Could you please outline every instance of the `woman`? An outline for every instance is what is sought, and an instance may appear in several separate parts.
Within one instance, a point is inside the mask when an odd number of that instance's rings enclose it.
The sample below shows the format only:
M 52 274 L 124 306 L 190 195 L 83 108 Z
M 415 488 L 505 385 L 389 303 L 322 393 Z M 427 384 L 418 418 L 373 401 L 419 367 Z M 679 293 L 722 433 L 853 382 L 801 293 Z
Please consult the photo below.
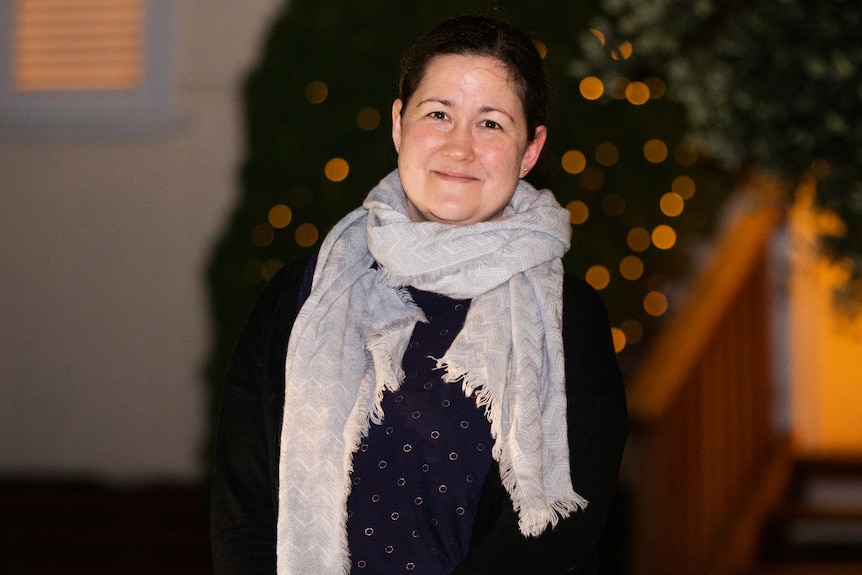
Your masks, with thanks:
M 547 82 L 540 57 L 526 34 L 487 18 L 464 17 L 443 23 L 414 45 L 402 61 L 401 94 L 392 107 L 392 135 L 399 166 L 327 235 L 316 258 L 286 267 L 268 284 L 237 343 L 222 400 L 213 483 L 212 539 L 215 573 L 362 574 L 597 573 L 597 549 L 615 487 L 626 430 L 624 394 L 602 302 L 583 281 L 564 275 L 561 261 L 570 241 L 569 215 L 547 190 L 540 191 L 521 180 L 536 164 L 546 139 Z

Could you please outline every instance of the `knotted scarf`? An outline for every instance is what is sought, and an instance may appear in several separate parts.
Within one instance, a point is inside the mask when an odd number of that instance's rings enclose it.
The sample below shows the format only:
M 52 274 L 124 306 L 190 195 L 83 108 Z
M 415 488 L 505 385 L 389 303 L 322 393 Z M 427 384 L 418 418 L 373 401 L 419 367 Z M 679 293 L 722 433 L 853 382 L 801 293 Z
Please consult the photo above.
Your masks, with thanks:
M 500 219 L 463 226 L 410 221 L 397 169 L 371 191 L 362 205 L 338 222 L 321 245 L 310 294 L 299 312 L 288 342 L 284 415 L 280 446 L 277 537 L 278 574 L 349 573 L 350 565 L 346 528 L 346 510 L 353 454 L 371 424 L 383 421 L 381 403 L 384 392 L 397 390 L 404 378 L 400 363 L 416 322 L 425 320 L 422 311 L 412 302 L 405 285 L 472 302 L 463 328 L 442 358 L 435 358 L 446 382 L 457 384 L 485 410 L 494 440 L 492 455 L 498 461 L 502 481 L 519 515 L 519 528 L 525 536 L 534 536 L 587 503 L 571 486 L 566 425 L 566 402 L 562 333 L 562 256 L 569 246 L 571 232 L 568 214 L 547 190 L 538 190 L 522 180 Z

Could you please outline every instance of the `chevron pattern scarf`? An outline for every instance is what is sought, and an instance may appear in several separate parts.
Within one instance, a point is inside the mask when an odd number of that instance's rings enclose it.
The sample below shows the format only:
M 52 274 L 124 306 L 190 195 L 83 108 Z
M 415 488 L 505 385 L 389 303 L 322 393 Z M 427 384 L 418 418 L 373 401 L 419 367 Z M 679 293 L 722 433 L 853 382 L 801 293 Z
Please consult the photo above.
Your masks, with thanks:
M 447 382 L 456 383 L 486 411 L 494 441 L 492 454 L 499 464 L 502 480 L 519 514 L 519 528 L 525 536 L 534 536 L 588 503 L 572 488 L 569 472 L 561 302 L 563 272 L 561 258 L 570 245 L 569 215 L 547 190 L 538 191 L 522 180 L 500 219 L 466 226 L 410 222 L 397 170 L 372 190 L 362 205 L 336 224 L 321 246 L 311 291 L 294 324 L 287 350 L 284 416 L 280 448 L 277 537 L 277 562 L 279 575 L 349 573 L 350 565 L 346 529 L 346 510 L 353 454 L 370 424 L 382 422 L 381 401 L 384 392 L 397 390 L 403 378 L 401 360 L 416 322 L 425 320 L 421 310 L 411 302 L 406 285 L 460 299 L 473 298 L 464 326 L 445 355 L 437 360 Z

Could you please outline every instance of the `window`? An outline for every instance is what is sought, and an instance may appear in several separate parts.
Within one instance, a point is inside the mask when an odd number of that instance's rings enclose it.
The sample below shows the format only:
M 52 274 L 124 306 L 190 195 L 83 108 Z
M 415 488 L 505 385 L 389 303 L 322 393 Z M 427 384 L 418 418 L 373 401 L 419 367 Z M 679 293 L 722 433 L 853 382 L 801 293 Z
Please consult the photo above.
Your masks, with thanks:
M 170 124 L 170 0 L 15 0 L 0 4 L 0 131 L 13 135 L 39 133 L 57 134 L 67 132 L 99 133 L 149 130 L 162 131 Z

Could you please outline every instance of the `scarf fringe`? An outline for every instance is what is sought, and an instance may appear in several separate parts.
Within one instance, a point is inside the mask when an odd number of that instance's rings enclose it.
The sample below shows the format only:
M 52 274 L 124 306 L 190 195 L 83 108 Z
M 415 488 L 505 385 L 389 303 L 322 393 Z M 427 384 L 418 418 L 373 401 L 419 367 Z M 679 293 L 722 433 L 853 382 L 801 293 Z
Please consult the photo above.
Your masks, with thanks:
M 510 459 L 503 460 L 503 439 L 501 435 L 501 425 L 498 420 L 496 406 L 492 395 L 479 379 L 444 356 L 443 358 L 433 358 L 436 363 L 435 368 L 444 370 L 443 382 L 453 384 L 460 382 L 463 391 L 467 397 L 475 396 L 477 408 L 482 409 L 491 426 L 491 434 L 493 441 L 492 456 L 499 464 L 502 485 L 513 499 L 513 507 L 519 516 L 519 530 L 525 537 L 536 537 L 549 527 L 554 528 L 559 521 L 588 506 L 588 501 L 572 489 L 558 500 L 548 502 L 546 509 L 531 509 L 524 505 L 523 497 L 519 488 L 512 463 Z

